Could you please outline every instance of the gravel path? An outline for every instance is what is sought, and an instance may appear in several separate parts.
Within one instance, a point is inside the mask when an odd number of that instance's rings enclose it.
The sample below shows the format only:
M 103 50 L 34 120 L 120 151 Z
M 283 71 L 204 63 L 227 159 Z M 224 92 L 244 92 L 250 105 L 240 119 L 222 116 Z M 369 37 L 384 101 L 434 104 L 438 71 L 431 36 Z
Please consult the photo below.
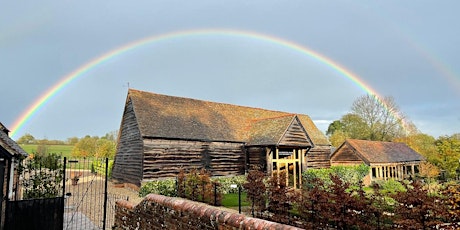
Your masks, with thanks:
M 75 230 L 80 229 L 88 229 L 88 226 L 96 226 L 96 229 L 102 229 L 103 225 L 104 201 L 104 193 L 105 187 L 104 178 L 90 173 L 91 172 L 84 172 L 76 185 L 72 185 L 71 179 L 66 182 L 66 194 L 71 194 L 66 198 L 65 205 L 66 226 L 63 228 Z M 143 198 L 138 196 L 138 192 L 115 184 L 109 181 L 107 185 L 108 196 L 107 202 L 106 229 L 111 229 L 113 224 L 115 211 L 115 201 L 121 199 L 128 200 L 136 204 L 143 200 Z

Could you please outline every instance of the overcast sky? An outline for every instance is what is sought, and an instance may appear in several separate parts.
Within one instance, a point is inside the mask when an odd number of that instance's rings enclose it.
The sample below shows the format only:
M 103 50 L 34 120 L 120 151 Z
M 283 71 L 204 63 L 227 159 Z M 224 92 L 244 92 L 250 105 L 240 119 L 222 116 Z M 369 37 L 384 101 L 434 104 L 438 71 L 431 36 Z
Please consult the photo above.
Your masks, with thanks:
M 382 96 L 393 96 L 401 111 L 423 132 L 436 137 L 460 132 L 460 13 L 460 1 L 336 1 L 236 1 L 158 1 L 154 0 L 138 1 L 4 1 L 0 8 L 0 57 L 1 97 L 0 121 L 10 129 L 21 114 L 43 94 L 62 79 L 88 62 L 122 46 L 147 37 L 188 30 L 209 29 L 227 29 L 258 33 L 295 43 L 325 56 L 351 71 Z M 62 139 L 75 136 L 95 135 L 100 136 L 119 128 L 128 87 L 158 93 L 310 115 L 320 129 L 325 132 L 329 123 L 348 112 L 354 100 L 366 92 L 355 83 L 330 67 L 294 49 L 251 37 L 211 34 L 205 34 L 198 36 L 184 36 L 150 43 L 119 55 L 97 66 L 78 77 L 44 105 L 16 134 L 13 139 L 30 132 L 35 138 Z

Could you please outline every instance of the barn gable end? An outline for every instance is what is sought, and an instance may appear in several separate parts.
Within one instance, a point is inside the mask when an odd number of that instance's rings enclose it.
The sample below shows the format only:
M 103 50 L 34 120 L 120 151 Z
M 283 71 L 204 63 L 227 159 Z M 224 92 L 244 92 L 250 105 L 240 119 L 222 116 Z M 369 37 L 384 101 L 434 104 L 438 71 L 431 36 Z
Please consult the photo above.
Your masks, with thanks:
M 121 124 L 117 147 L 117 155 L 116 153 L 112 174 L 112 178 L 120 182 L 133 184 L 140 186 L 143 176 L 143 152 L 144 150 L 143 143 L 133 106 L 132 100 L 128 97 L 126 102 Z
M 278 143 L 279 146 L 287 146 L 306 147 L 310 148 L 314 146 L 313 145 L 312 142 L 307 133 L 300 122 L 297 116 L 294 116 L 292 120 L 292 121 L 284 134 L 281 138 Z

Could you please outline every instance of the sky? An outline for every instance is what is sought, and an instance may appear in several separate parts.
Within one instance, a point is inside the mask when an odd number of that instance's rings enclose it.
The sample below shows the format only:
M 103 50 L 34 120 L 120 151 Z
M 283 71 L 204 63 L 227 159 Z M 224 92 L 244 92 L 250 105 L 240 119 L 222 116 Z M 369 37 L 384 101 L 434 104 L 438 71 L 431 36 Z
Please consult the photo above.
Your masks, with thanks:
M 325 132 L 329 124 L 349 112 L 353 101 L 371 91 L 381 96 L 392 96 L 401 112 L 418 127 L 419 131 L 436 137 L 460 133 L 460 32 L 458 28 L 460 1 L 455 0 L 437 1 L 414 0 L 406 1 L 328 1 L 283 1 L 275 0 L 253 1 L 160 1 L 156 0 L 122 1 L 4 1 L 0 9 L 0 122 L 14 132 L 13 140 L 27 133 L 38 139 L 43 138 L 65 140 L 70 137 L 99 136 L 119 129 L 128 88 L 170 95 L 309 115 L 321 131 Z M 91 66 L 75 76 L 47 99 L 26 119 L 20 120 L 30 107 L 65 78 L 86 66 Z M 363 87 L 333 67 L 331 63 L 341 66 L 367 87 Z M 330 61 L 326 63 L 300 49 L 311 51 Z M 138 44 L 123 51 L 130 44 Z M 18 122 L 22 122 L 20 126 L 13 130 Z

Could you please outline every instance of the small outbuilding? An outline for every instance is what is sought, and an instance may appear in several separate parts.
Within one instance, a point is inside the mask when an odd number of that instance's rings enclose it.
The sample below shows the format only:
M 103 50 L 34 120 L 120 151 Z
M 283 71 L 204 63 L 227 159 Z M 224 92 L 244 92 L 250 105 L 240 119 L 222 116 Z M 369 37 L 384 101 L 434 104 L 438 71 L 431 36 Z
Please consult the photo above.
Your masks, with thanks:
M 363 182 L 367 185 L 374 181 L 379 180 L 397 179 L 398 180 L 406 179 L 415 176 L 418 172 L 420 163 L 424 161 L 424 157 L 404 143 L 375 141 L 348 139 L 330 155 L 331 166 L 340 165 L 358 165 L 363 163 L 371 167 L 368 177 L 367 175 Z
M 13 140 L 9 136 L 9 131 L 0 121 L 0 187 L 2 188 L 0 192 L 0 196 L 2 199 L 0 203 L 0 209 L 2 214 L 0 221 L 0 226 L 3 227 L 4 223 L 6 200 L 10 200 L 14 199 L 16 193 L 19 188 L 19 181 L 18 166 L 20 161 L 29 155 Z
M 158 178 L 175 177 L 181 169 L 187 170 L 205 168 L 214 176 L 242 175 L 253 167 L 262 168 L 267 174 L 281 170 L 288 170 L 289 185 L 296 187 L 301 184 L 301 173 L 308 168 L 321 168 L 330 166 L 329 156 L 331 151 L 331 146 L 326 137 L 315 125 L 309 116 L 302 114 L 297 114 L 186 98 L 157 94 L 133 89 L 129 89 L 120 128 L 112 178 L 122 183 L 129 183 L 139 186 L 144 182 Z

